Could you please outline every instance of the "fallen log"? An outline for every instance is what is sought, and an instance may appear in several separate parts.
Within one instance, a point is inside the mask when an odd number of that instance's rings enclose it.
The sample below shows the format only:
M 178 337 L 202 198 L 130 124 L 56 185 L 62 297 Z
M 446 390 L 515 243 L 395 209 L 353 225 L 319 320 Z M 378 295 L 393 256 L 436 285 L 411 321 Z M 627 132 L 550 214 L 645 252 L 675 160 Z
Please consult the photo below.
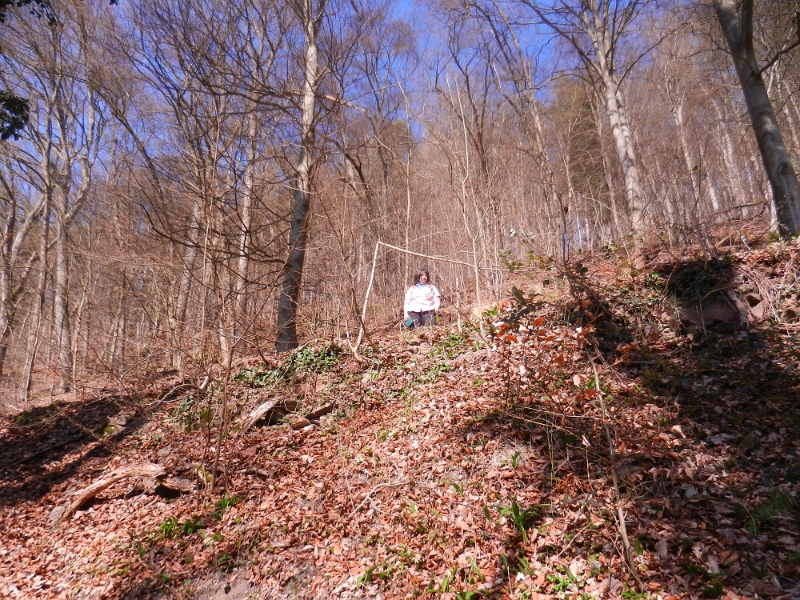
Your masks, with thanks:
M 163 391 L 155 401 L 150 404 L 151 408 L 158 406 L 162 403 L 172 398 L 180 392 L 192 390 L 200 392 L 201 388 L 197 385 L 193 383 L 183 382 Z
M 305 415 L 305 418 L 311 421 L 318 419 L 323 416 L 332 412 L 336 407 L 332 404 L 328 403 L 321 406 L 315 410 Z
M 168 477 L 159 482 L 161 487 L 182 493 L 190 493 L 196 489 L 196 484 L 192 480 L 180 477 Z
M 245 417 L 241 422 L 238 430 L 234 437 L 237 438 L 243 435 L 259 421 L 267 416 L 269 412 L 274 410 L 290 412 L 296 408 L 297 404 L 295 401 L 283 399 L 273 399 L 265 402 L 260 405 Z
M 78 493 L 74 501 L 68 505 L 61 515 L 58 518 L 55 524 L 60 524 L 67 520 L 86 502 L 115 483 L 133 477 L 148 477 L 153 478 L 161 476 L 166 472 L 163 466 L 151 463 L 142 463 L 118 468 L 109 475 L 97 481 Z
M 270 410 L 274 409 L 278 402 L 278 400 L 274 399 L 263 403 L 260 405 L 249 414 L 243 420 L 239 429 L 235 437 L 240 437 L 250 429 L 254 424 L 265 416 Z

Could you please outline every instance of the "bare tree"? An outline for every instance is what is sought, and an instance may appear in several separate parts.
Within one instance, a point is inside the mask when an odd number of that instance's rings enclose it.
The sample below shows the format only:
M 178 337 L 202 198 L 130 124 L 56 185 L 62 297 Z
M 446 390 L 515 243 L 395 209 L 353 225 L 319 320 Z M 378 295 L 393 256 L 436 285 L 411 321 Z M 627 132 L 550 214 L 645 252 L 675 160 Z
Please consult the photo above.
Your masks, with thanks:
M 315 113 L 320 74 L 319 69 L 318 36 L 321 21 L 325 14 L 327 0 L 297 0 L 294 9 L 303 28 L 305 49 L 303 62 L 304 72 L 300 119 L 300 141 L 295 177 L 292 187 L 294 201 L 289 242 L 289 255 L 286 261 L 278 308 L 276 346 L 277 352 L 285 352 L 297 347 L 297 316 L 301 279 L 306 252 L 311 198 L 311 169 L 315 144 Z
M 646 203 L 642 193 L 638 163 L 630 120 L 622 88 L 623 81 L 628 71 L 619 67 L 623 56 L 622 46 L 625 37 L 629 35 L 634 21 L 652 4 L 651 0 L 557 0 L 551 3 L 538 2 L 534 0 L 519 0 L 522 4 L 530 8 L 541 21 L 552 30 L 574 50 L 589 73 L 589 80 L 598 82 L 600 88 L 599 93 L 611 128 L 619 164 L 623 174 L 631 228 L 640 235 L 646 228 L 645 211 Z
M 780 230 L 783 235 L 797 235 L 800 231 L 800 185 L 782 137 L 775 113 L 763 79 L 763 74 L 779 57 L 800 45 L 800 8 L 795 15 L 798 24 L 797 39 L 787 43 L 774 55 L 765 59 L 763 68 L 755 53 L 753 36 L 754 0 L 744 0 L 740 3 L 733 0 L 714 0 L 713 4 L 723 33 L 727 41 L 748 109 L 752 126 L 759 148 L 764 167 L 771 186 Z
M 30 169 L 36 161 L 38 169 L 25 171 L 33 176 L 29 187 L 41 194 L 18 233 L 17 241 L 22 244 L 34 221 L 48 211 L 52 216 L 54 329 L 59 367 L 60 388 L 64 391 L 72 390 L 74 374 L 70 317 L 70 260 L 69 245 L 70 227 L 89 199 L 94 170 L 106 121 L 99 105 L 99 99 L 87 76 L 87 72 L 93 60 L 86 20 L 91 19 L 92 7 L 78 3 L 65 2 L 53 7 L 59 17 L 57 25 L 49 26 L 45 23 L 21 21 L 13 25 L 19 40 L 12 53 L 7 54 L 9 61 L 6 71 L 18 89 L 24 89 L 32 104 L 31 125 L 28 131 L 28 140 L 20 148 Z M 15 216 L 8 222 L 12 230 L 16 229 Z M 9 258 L 14 261 L 12 243 Z

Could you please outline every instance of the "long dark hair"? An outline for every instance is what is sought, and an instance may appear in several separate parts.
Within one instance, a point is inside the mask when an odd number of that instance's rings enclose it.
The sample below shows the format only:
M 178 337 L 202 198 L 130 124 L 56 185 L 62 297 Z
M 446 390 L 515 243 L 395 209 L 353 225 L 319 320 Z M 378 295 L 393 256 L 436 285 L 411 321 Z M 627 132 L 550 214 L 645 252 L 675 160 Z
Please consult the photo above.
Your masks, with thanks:
M 415 275 L 414 278 L 414 282 L 415 286 L 418 282 L 419 284 L 420 279 L 423 274 L 427 277 L 427 283 L 430 283 L 430 276 L 428 270 L 424 269 L 420 269 Z

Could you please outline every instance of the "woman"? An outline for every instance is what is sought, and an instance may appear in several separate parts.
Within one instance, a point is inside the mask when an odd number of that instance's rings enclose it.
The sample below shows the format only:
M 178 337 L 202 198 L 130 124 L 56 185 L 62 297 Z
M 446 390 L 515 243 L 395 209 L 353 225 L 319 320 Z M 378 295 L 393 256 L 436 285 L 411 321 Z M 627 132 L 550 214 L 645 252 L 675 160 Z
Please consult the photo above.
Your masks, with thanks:
M 429 271 L 423 269 L 416 273 L 413 286 L 408 289 L 405 295 L 404 310 L 404 317 L 406 321 L 412 320 L 412 327 L 426 326 L 434 324 L 436 312 L 440 305 L 440 293 L 436 287 L 430 283 Z

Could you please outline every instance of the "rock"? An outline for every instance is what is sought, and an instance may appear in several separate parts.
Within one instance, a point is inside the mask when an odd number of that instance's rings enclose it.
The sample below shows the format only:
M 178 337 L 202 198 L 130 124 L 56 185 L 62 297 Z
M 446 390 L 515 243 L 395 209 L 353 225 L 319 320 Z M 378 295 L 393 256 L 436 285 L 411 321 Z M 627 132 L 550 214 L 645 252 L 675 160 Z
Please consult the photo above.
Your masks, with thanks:
M 335 415 L 333 414 L 323 415 L 319 420 L 319 424 L 322 429 L 327 429 L 333 427 L 335 424 Z
M 755 321 L 759 321 L 763 319 L 765 315 L 765 307 L 763 301 L 750 309 L 750 313 Z
M 66 505 L 61 506 L 55 506 L 49 515 L 48 519 L 51 527 L 55 527 L 60 520 L 66 509 Z
M 760 294 L 751 292 L 744 295 L 744 299 L 745 299 L 749 306 L 754 307 L 762 302 L 762 298 Z
M 331 403 L 327 403 L 306 414 L 306 418 L 310 421 L 312 421 L 330 413 L 334 410 L 335 406 Z
M 287 421 L 293 430 L 299 430 L 304 428 L 311 424 L 307 418 L 298 416 L 288 417 Z
M 713 322 L 732 323 L 739 323 L 739 311 L 728 302 L 721 298 L 715 298 L 701 306 L 692 307 L 684 310 L 681 315 L 683 319 L 695 325 L 702 326 Z

